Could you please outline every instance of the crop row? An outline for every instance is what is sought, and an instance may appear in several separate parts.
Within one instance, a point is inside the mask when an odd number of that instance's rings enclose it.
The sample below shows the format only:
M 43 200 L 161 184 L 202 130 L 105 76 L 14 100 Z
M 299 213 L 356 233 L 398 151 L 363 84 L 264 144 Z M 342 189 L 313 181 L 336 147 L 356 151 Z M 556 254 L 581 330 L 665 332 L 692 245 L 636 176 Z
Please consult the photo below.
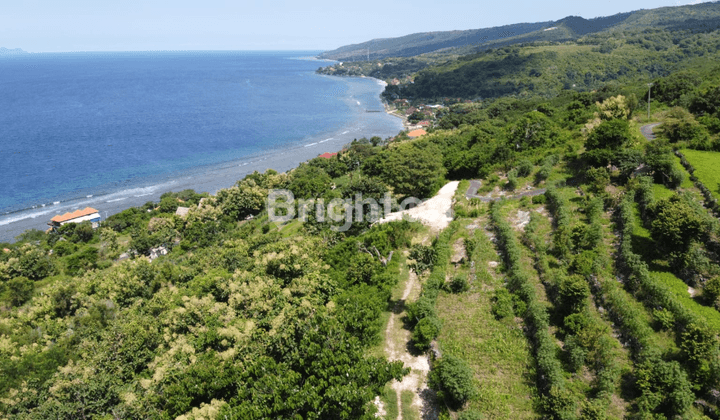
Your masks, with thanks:
M 563 327 L 568 334 L 565 340 L 570 355 L 571 367 L 577 370 L 578 366 L 572 366 L 579 352 L 582 360 L 586 354 L 592 354 L 593 358 L 586 364 L 596 373 L 595 388 L 595 399 L 585 404 L 583 411 L 588 415 L 603 415 L 609 405 L 621 372 L 617 358 L 616 345 L 607 328 L 603 326 L 597 314 L 592 314 L 587 305 L 589 298 L 589 289 L 596 285 L 594 280 L 601 269 L 602 258 L 596 257 L 603 254 L 603 242 L 601 218 L 603 207 L 603 200 L 598 197 L 589 202 L 586 211 L 589 224 L 587 231 L 600 232 L 589 236 L 592 240 L 587 244 L 595 253 L 595 257 L 584 277 L 577 274 L 568 278 L 566 268 L 572 261 L 565 260 L 558 270 L 558 275 L 553 276 L 550 271 L 543 238 L 536 234 L 532 219 L 526 230 L 526 234 L 535 251 L 538 271 L 543 279 L 551 276 L 559 278 L 555 285 L 556 292 L 550 294 L 556 307 L 563 312 Z M 558 229 L 570 231 L 570 211 L 567 204 L 555 188 L 549 188 L 546 193 L 550 209 L 557 224 L 555 232 L 556 239 Z
M 528 277 L 521 268 L 521 249 L 510 226 L 504 219 L 501 213 L 502 201 L 492 203 L 491 212 L 491 220 L 497 236 L 497 244 L 503 255 L 507 271 L 508 283 L 508 289 L 519 297 L 525 304 L 526 308 L 523 315 L 526 325 L 526 331 L 533 345 L 537 366 L 537 378 L 538 388 L 543 398 L 543 408 L 554 418 L 573 418 L 576 404 L 566 386 L 562 366 L 557 357 L 557 346 L 552 336 L 549 332 L 549 317 L 546 308 L 538 301 L 535 290 Z
M 716 217 L 720 217 L 720 204 L 716 198 L 713 195 L 710 189 L 708 188 L 694 175 L 695 169 L 687 160 L 683 154 L 679 151 L 675 151 L 676 156 L 680 157 L 681 164 L 683 165 L 690 175 L 690 179 L 694 182 L 695 186 L 699 189 L 703 196 L 705 201 L 705 206 L 711 210 L 712 210 Z
M 697 359 L 693 353 L 699 349 L 708 349 L 710 354 L 717 351 L 717 339 L 705 329 L 701 328 L 700 319 L 688 309 L 681 302 L 669 288 L 652 277 L 646 263 L 632 250 L 632 235 L 635 223 L 633 209 L 635 192 L 627 192 L 620 204 L 618 214 L 618 223 L 621 233 L 620 251 L 619 255 L 621 268 L 626 277 L 625 286 L 650 308 L 657 311 L 666 310 L 672 314 L 680 345 L 683 350 L 684 370 L 677 361 L 664 361 L 660 351 L 652 345 L 650 337 L 652 330 L 645 325 L 638 325 L 642 316 L 638 313 L 626 313 L 621 315 L 619 320 L 631 330 L 636 339 L 635 355 L 638 363 L 637 374 L 643 380 L 637 384 L 643 393 L 638 405 L 642 411 L 650 413 L 663 413 L 671 416 L 685 414 L 695 398 L 692 389 L 706 389 L 714 385 L 717 381 L 713 374 L 708 374 L 710 360 L 703 362 Z M 691 383 L 686 372 L 690 374 L 695 384 Z
M 411 253 L 411 257 L 422 260 L 431 267 L 431 271 L 422 288 L 421 294 L 417 301 L 408 305 L 407 314 L 409 322 L 414 325 L 412 336 L 414 346 L 421 350 L 427 350 L 430 346 L 431 341 L 440 333 L 441 323 L 435 309 L 435 303 L 440 290 L 445 282 L 447 265 L 451 255 L 451 249 L 449 243 L 452 236 L 457 230 L 457 223 L 452 224 L 440 234 L 433 243 L 432 248 L 416 247 Z

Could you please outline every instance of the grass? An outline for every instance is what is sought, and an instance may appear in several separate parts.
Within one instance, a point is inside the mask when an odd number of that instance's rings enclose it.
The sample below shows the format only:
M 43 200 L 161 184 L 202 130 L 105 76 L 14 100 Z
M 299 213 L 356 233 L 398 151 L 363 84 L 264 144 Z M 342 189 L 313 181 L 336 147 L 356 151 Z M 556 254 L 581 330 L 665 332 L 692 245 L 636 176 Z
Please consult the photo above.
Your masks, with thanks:
M 661 282 L 670 288 L 680 300 L 684 306 L 691 311 L 715 331 L 720 332 L 720 312 L 710 307 L 702 305 L 693 299 L 689 294 L 687 284 L 670 272 L 664 272 L 652 271 L 651 274 L 656 280 Z
M 384 409 L 387 414 L 383 417 L 387 420 L 393 420 L 397 419 L 399 414 L 398 410 L 398 406 L 397 395 L 396 391 L 387 384 L 384 388 L 380 398 L 384 405 Z
M 720 199 L 720 153 L 711 151 L 703 151 L 685 149 L 681 150 L 688 161 L 695 169 L 694 175 L 710 190 L 716 199 Z
M 420 420 L 419 414 L 417 408 L 412 405 L 414 397 L 414 393 L 409 390 L 403 390 L 401 393 L 401 402 L 402 420 Z
M 443 355 L 452 354 L 465 360 L 473 371 L 479 395 L 468 403 L 470 408 L 483 412 L 487 419 L 520 419 L 537 418 L 532 406 L 537 392 L 534 386 L 534 362 L 520 324 L 513 321 L 506 323 L 496 320 L 491 311 L 491 300 L 494 289 L 502 287 L 502 282 L 488 272 L 488 262 L 500 260 L 483 229 L 479 228 L 472 233 L 479 241 L 473 256 L 476 277 L 469 292 L 459 294 L 439 293 L 436 305 L 439 317 L 443 320 L 443 327 L 437 340 Z M 467 219 L 467 224 L 477 220 Z M 463 235 L 464 228 L 457 235 Z
M 668 198 L 674 195 L 674 191 L 666 187 L 665 185 L 661 184 L 653 184 L 653 193 L 656 200 L 658 200 Z
M 640 254 L 653 271 L 650 272 L 654 278 L 669 287 L 681 301 L 685 307 L 702 319 L 707 322 L 707 325 L 717 331 L 720 331 L 720 312 L 710 307 L 702 305 L 689 296 L 687 284 L 670 272 L 664 270 L 660 272 L 664 262 L 660 261 L 653 261 L 655 254 L 655 245 L 652 239 L 649 231 L 640 224 L 641 217 L 636 204 L 634 207 L 636 221 L 633 230 L 633 251 Z
M 403 254 L 402 250 L 398 250 L 393 255 L 393 259 L 398 258 L 399 271 L 398 282 L 393 288 L 391 294 L 391 304 L 380 316 L 382 323 L 381 322 L 382 327 L 380 331 L 381 338 L 376 345 L 369 348 L 366 352 L 369 356 L 386 357 L 385 351 L 386 341 L 387 340 L 386 333 L 387 326 L 390 316 L 392 305 L 401 298 L 407 281 L 409 277 L 409 269 L 407 265 L 407 260 Z

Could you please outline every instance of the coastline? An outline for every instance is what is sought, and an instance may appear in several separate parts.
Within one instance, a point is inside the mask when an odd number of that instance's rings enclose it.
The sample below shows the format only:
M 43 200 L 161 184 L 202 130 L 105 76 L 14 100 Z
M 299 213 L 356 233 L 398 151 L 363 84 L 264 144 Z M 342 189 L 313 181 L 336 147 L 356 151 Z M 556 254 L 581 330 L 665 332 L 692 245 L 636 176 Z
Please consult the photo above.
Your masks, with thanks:
M 377 135 L 384 138 L 394 136 L 404 128 L 396 119 L 388 120 L 384 113 L 367 112 L 354 95 L 371 95 L 377 102 L 371 105 L 385 106 L 379 96 L 383 89 L 369 91 L 369 86 L 365 86 L 366 91 L 350 91 L 350 95 L 344 100 L 348 106 L 357 108 L 357 115 L 352 123 L 332 130 L 319 133 L 308 134 L 289 145 L 266 149 L 258 154 L 216 164 L 200 165 L 182 172 L 166 173 L 151 179 L 143 179 L 125 185 L 99 186 L 93 191 L 77 192 L 76 197 L 65 201 L 46 204 L 0 216 L 0 242 L 13 242 L 15 237 L 29 229 L 45 230 L 47 221 L 56 214 L 60 214 L 89 206 L 99 210 L 102 219 L 132 207 L 140 206 L 149 201 L 157 201 L 163 193 L 187 189 L 214 194 L 220 189 L 229 188 L 245 176 L 255 171 L 263 172 L 268 169 L 284 172 L 293 169 L 301 163 L 316 157 L 324 152 L 337 152 L 354 139 Z M 378 79 L 371 78 L 374 86 L 383 87 L 384 82 Z

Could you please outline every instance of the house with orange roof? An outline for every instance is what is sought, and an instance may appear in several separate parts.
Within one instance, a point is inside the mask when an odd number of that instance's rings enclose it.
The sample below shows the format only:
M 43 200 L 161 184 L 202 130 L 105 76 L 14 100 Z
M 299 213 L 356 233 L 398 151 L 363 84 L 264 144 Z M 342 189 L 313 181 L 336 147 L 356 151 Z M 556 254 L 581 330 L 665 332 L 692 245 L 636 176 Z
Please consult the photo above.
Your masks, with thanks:
M 332 153 L 326 152 L 318 156 L 319 157 L 329 159 L 338 154 L 336 153 L 338 152 Z
M 86 221 L 90 221 L 95 228 L 100 221 L 100 215 L 97 209 L 87 207 L 84 209 L 80 209 L 60 215 L 54 216 L 48 224 L 52 227 L 58 227 L 68 223 L 80 223 Z
M 413 138 L 419 137 L 428 133 L 423 129 L 418 129 L 408 132 L 408 137 Z

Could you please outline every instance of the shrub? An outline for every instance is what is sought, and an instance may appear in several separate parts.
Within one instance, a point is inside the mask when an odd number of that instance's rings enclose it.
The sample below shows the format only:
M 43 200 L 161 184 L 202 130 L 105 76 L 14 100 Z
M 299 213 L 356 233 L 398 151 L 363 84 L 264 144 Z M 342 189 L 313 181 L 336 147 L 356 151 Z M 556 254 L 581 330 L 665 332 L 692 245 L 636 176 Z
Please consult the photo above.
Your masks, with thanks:
M 414 346 L 420 350 L 425 350 L 429 349 L 431 341 L 437 336 L 441 328 L 441 320 L 435 316 L 430 316 L 421 319 L 414 328 L 412 336 Z
M 415 244 L 410 251 L 409 257 L 416 262 L 410 266 L 416 273 L 420 274 L 432 267 L 437 258 L 437 252 L 433 247 Z
M 665 330 L 671 330 L 675 323 L 675 318 L 673 314 L 668 309 L 665 308 L 653 310 L 653 317 L 660 327 Z
M 449 285 L 450 290 L 454 293 L 461 293 L 467 291 L 470 287 L 466 277 L 462 276 L 455 276 L 451 281 Z
M 720 276 L 714 276 L 706 282 L 703 291 L 703 296 L 708 303 L 713 304 L 718 301 L 718 299 L 720 296 Z
M 532 196 L 531 202 L 534 204 L 545 204 L 547 200 L 545 195 L 543 194 L 538 195 Z
M 587 352 L 578 342 L 576 336 L 571 336 L 566 339 L 565 344 L 565 351 L 567 352 L 568 364 L 570 371 L 577 372 L 585 365 L 585 361 L 587 356 Z
M 582 277 L 575 275 L 562 278 L 559 285 L 558 296 L 561 303 L 561 310 L 566 314 L 580 312 L 586 308 L 590 291 L 587 283 Z
M 499 176 L 496 174 L 494 173 L 487 176 L 486 181 L 486 185 L 491 186 L 497 185 L 497 184 L 500 180 Z
M 471 398 L 476 395 L 477 391 L 473 382 L 473 376 L 472 371 L 466 363 L 461 359 L 452 355 L 447 355 L 437 361 L 436 365 L 429 374 L 429 383 L 431 387 L 437 391 L 437 395 L 439 399 L 444 400 L 447 405 L 456 409 L 460 407 Z
M 530 175 L 534 167 L 534 165 L 528 160 L 522 160 L 518 165 L 516 169 L 517 169 L 517 175 L 520 177 L 525 177 Z
M 21 305 L 27 301 L 32 297 L 34 286 L 33 282 L 29 279 L 21 276 L 12 279 L 7 282 L 5 286 L 6 289 L 5 294 L 5 298 L 11 305 L 16 307 Z
M 589 168 L 586 172 L 586 176 L 588 183 L 590 187 L 590 191 L 596 194 L 603 193 L 605 189 L 610 183 L 610 177 L 608 172 L 605 167 L 600 167 L 596 168 Z
M 515 190 L 518 186 L 517 169 L 512 169 L 514 170 L 509 171 L 507 175 L 508 183 L 507 181 L 506 188 L 509 190 Z
M 587 150 L 604 149 L 618 150 L 624 147 L 631 142 L 631 137 L 628 122 L 621 119 L 614 119 L 602 122 L 588 137 L 586 144 Z
M 462 412 L 458 417 L 458 420 L 480 420 L 484 419 L 484 418 L 483 414 L 478 411 L 472 410 L 473 409 Z
M 515 316 L 514 315 L 513 310 L 513 300 L 511 295 L 506 289 L 502 288 L 503 289 L 497 289 L 492 299 L 492 313 L 497 319 L 501 319 Z

